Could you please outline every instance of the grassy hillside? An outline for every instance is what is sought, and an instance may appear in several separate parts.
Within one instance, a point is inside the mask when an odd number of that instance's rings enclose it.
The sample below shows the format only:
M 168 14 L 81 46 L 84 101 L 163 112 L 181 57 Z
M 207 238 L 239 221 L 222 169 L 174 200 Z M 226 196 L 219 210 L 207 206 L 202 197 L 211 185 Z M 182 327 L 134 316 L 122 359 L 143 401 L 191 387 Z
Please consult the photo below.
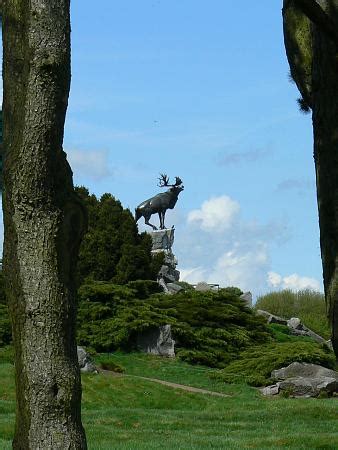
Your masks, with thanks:
M 338 449 L 337 423 L 338 419 L 338 399 L 268 399 L 261 397 L 257 390 L 243 385 L 228 385 L 208 378 L 216 370 L 193 366 L 185 363 L 138 354 L 119 354 L 114 355 L 116 362 L 124 366 L 126 374 L 119 377 L 108 375 L 83 375 L 83 419 L 87 434 L 89 450 L 102 450 L 123 449 L 127 450 L 178 449 L 242 449 L 246 448 L 269 449 Z M 13 367 L 9 364 L 0 364 L 0 449 L 10 450 L 14 423 L 14 392 Z M 227 393 L 231 397 L 223 398 L 186 392 L 136 378 L 131 375 L 149 376 Z
M 330 338 L 331 332 L 326 313 L 326 308 L 324 295 L 321 293 L 306 289 L 296 292 L 289 290 L 284 290 L 277 292 L 272 292 L 264 295 L 258 298 L 256 303 L 255 308 L 265 310 L 271 313 L 288 319 L 292 317 L 299 317 L 305 325 L 326 339 Z

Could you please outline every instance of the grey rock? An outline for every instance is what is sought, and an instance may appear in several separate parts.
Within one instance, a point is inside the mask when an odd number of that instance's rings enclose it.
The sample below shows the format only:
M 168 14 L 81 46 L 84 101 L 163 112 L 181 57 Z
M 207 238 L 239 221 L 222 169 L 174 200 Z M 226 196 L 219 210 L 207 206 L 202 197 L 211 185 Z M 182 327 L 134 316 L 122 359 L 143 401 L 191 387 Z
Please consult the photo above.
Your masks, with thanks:
M 314 339 L 316 342 L 327 345 L 328 347 L 332 349 L 325 339 L 305 326 L 299 318 L 292 318 L 288 320 L 277 316 L 263 310 L 256 310 L 256 314 L 266 317 L 268 323 L 275 323 L 288 326 L 290 330 L 291 334 L 299 336 L 308 336 Z
M 243 293 L 240 297 L 241 299 L 245 301 L 248 307 L 252 307 L 252 293 L 248 291 L 248 292 Z
M 328 394 L 333 394 L 331 393 L 337 392 L 338 387 L 338 383 L 337 379 L 328 377 L 292 377 L 278 383 L 280 392 L 287 391 L 291 396 L 298 397 L 317 397 L 320 393 L 325 392 Z
M 312 338 L 317 342 L 322 344 L 326 344 L 328 347 L 327 341 L 322 337 L 304 325 L 299 318 L 292 318 L 287 321 L 287 325 L 289 328 L 292 334 L 300 336 L 308 336 Z
M 159 251 L 167 250 L 171 250 L 174 240 L 174 229 L 172 228 L 173 229 L 155 230 L 151 232 L 150 233 L 150 234 L 152 238 L 152 251 L 161 250 Z
M 300 377 L 313 378 L 324 377 L 333 378 L 338 381 L 338 372 L 335 371 L 316 364 L 294 362 L 288 366 L 271 372 L 271 378 L 279 380 L 284 380 L 288 378 Z
M 77 345 L 77 353 L 79 365 L 81 372 L 85 372 L 98 373 L 97 369 L 91 358 L 87 352 L 81 347 Z
M 158 282 L 163 288 L 165 293 L 172 293 L 170 289 L 167 286 L 168 283 L 174 283 L 179 281 L 180 276 L 180 272 L 176 268 L 178 263 L 176 258 L 172 251 L 172 247 L 174 242 L 174 228 L 170 229 L 157 230 L 150 232 L 152 239 L 152 255 L 154 256 L 160 253 L 164 253 L 164 261 L 161 267 L 157 276 Z
M 302 329 L 302 324 L 300 319 L 294 317 L 287 320 L 287 325 L 289 328 L 298 329 Z
M 279 386 L 278 384 L 274 384 L 274 385 L 267 386 L 263 388 L 260 389 L 260 392 L 265 396 L 277 395 L 279 392 Z
M 287 320 L 278 316 L 272 314 L 266 311 L 262 310 L 256 310 L 256 313 L 265 317 L 266 317 L 268 323 L 275 323 L 283 325 L 287 325 Z
M 207 292 L 212 290 L 212 288 L 208 283 L 204 282 L 200 282 L 195 286 L 195 290 L 201 292 Z
M 175 266 L 169 265 L 162 265 L 160 270 L 158 274 L 158 278 L 161 279 L 161 278 L 167 283 L 171 283 L 177 281 L 179 281 L 180 273 L 180 272 L 175 269 Z
M 175 294 L 183 290 L 183 288 L 179 285 L 175 283 L 167 283 L 167 288 L 171 294 Z
M 271 372 L 271 377 L 277 380 L 282 380 L 275 384 L 278 384 L 280 392 L 287 391 L 291 396 L 300 397 L 315 397 L 324 392 L 329 395 L 338 391 L 338 372 L 315 364 L 294 362 L 288 366 Z
M 139 334 L 137 337 L 137 347 L 142 351 L 146 353 L 150 353 L 156 355 L 168 357 L 175 357 L 175 342 L 172 336 L 171 329 L 171 325 L 167 324 L 159 327 L 151 329 Z

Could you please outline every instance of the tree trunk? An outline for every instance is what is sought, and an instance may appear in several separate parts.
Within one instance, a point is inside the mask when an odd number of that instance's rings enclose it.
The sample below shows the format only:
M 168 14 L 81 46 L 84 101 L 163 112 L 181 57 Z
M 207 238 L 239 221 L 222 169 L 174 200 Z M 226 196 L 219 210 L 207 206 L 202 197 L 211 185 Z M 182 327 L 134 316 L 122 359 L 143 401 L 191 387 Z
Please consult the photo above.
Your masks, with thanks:
M 338 357 L 338 53 L 337 48 L 326 35 L 318 30 L 314 30 L 313 37 L 313 120 L 314 146 L 314 156 L 316 171 L 317 193 L 320 233 L 320 240 L 325 294 L 327 302 L 328 313 L 332 326 L 332 342 L 335 353 Z
M 4 267 L 7 295 L 11 314 L 15 352 L 16 394 L 17 402 L 15 435 L 12 448 L 23 450 L 86 449 L 85 435 L 81 422 L 81 388 L 75 338 L 76 301 L 74 275 L 79 245 L 85 226 L 85 217 L 83 208 L 73 191 L 72 174 L 62 148 L 64 123 L 70 84 L 70 33 L 69 0 L 3 0 L 4 148 L 4 186 L 3 199 L 4 221 Z
M 293 77 L 302 95 L 303 101 L 307 107 L 312 108 L 314 143 L 314 156 L 316 173 L 317 197 L 319 216 L 320 239 L 324 286 L 328 316 L 332 326 L 332 342 L 335 353 L 338 359 L 338 36 L 336 31 L 338 27 L 338 0 L 322 0 L 316 1 L 306 0 L 284 0 L 283 16 L 284 22 L 284 38 L 287 55 Z

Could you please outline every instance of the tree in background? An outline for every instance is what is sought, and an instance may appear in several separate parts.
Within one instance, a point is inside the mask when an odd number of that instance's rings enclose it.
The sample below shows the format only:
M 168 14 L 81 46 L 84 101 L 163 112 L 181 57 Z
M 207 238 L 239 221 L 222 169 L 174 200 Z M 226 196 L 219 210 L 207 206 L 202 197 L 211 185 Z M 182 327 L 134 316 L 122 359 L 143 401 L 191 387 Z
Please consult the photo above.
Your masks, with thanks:
M 80 417 L 81 388 L 75 338 L 76 299 L 74 278 L 79 245 L 85 226 L 83 207 L 73 188 L 71 171 L 62 148 L 65 115 L 67 107 L 70 82 L 70 31 L 69 0 L 5 0 L 1 2 L 3 23 L 4 131 L 4 183 L 3 200 L 4 222 L 4 273 L 6 291 L 11 317 L 15 350 L 16 393 L 16 421 L 13 448 L 18 450 L 39 449 L 86 449 L 86 440 Z
M 303 110 L 312 110 L 314 142 L 314 159 L 315 163 L 319 217 L 321 253 L 323 269 L 324 286 L 328 315 L 332 325 L 332 342 L 335 353 L 338 358 L 338 0 L 283 0 L 284 36 L 286 51 L 291 70 L 291 74 L 302 96 L 299 102 Z
M 90 195 L 86 187 L 77 187 L 76 192 L 86 205 L 88 212 L 88 231 L 84 238 L 80 248 L 78 270 L 79 285 L 85 280 L 111 281 L 118 284 L 124 284 L 130 281 L 141 279 L 155 280 L 162 262 L 162 258 L 152 258 L 151 253 L 152 241 L 148 233 L 138 233 L 138 229 L 132 214 L 128 209 L 124 209 L 119 201 L 110 194 L 103 194 L 99 200 L 95 195 Z

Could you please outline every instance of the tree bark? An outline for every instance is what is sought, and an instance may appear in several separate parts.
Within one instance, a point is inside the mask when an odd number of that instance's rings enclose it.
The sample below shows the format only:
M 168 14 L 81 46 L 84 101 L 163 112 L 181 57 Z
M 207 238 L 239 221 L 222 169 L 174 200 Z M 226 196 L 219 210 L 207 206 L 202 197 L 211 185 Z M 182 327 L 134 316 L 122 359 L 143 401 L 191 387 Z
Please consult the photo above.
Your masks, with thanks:
M 76 292 L 74 278 L 78 249 L 85 226 L 85 215 L 82 205 L 73 190 L 72 173 L 62 150 L 64 123 L 70 84 L 70 33 L 69 0 L 3 0 L 3 12 L 4 140 L 4 185 L 3 200 L 4 222 L 4 270 L 6 282 L 6 292 L 10 308 L 15 349 L 16 396 L 17 402 L 15 434 L 12 448 L 21 450 L 72 449 L 86 449 L 85 435 L 81 422 L 81 388 L 75 338 Z
M 317 2 L 313 0 L 284 0 L 284 6 L 283 10 L 285 45 L 292 75 L 305 101 L 312 110 L 314 145 L 314 157 L 316 173 L 317 197 L 319 216 L 320 240 L 324 286 L 328 314 L 332 327 L 332 342 L 335 353 L 338 359 L 338 40 L 337 36 L 338 24 L 338 0 L 321 0 Z M 313 22 L 310 29 L 305 22 L 309 19 Z
M 317 196 L 319 216 L 320 238 L 321 252 L 325 295 L 327 300 L 328 314 L 332 327 L 332 344 L 336 355 L 338 358 L 338 54 L 336 45 L 323 33 L 318 30 L 314 30 L 313 49 L 314 54 L 313 75 L 313 114 L 314 156 L 316 172 Z

